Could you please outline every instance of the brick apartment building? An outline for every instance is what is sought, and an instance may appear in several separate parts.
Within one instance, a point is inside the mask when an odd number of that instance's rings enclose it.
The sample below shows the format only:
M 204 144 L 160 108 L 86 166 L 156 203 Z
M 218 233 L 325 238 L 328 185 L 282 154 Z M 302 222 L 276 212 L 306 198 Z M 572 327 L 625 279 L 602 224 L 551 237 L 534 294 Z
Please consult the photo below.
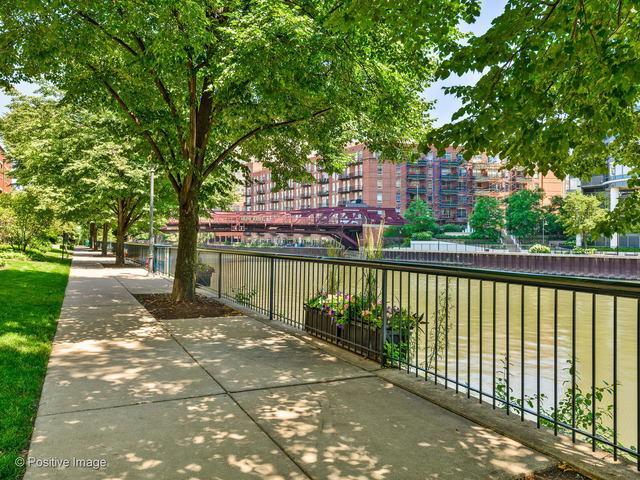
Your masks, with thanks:
M 4 150 L 0 146 L 0 193 L 7 193 L 11 191 L 14 185 L 14 181 L 10 175 L 11 164 L 6 158 Z
M 290 182 L 285 189 L 276 192 L 269 170 L 264 168 L 257 162 L 250 165 L 251 179 L 244 192 L 244 210 L 251 211 L 293 210 L 313 208 L 349 206 L 364 204 L 371 207 L 393 208 L 402 213 L 411 201 L 418 197 L 428 202 L 438 222 L 466 224 L 477 196 L 490 196 L 501 199 L 513 192 L 527 187 L 531 181 L 518 170 L 503 170 L 503 165 L 498 159 L 481 155 L 475 156 L 468 163 L 456 149 L 448 148 L 442 157 L 433 150 L 412 163 L 395 164 L 382 161 L 377 153 L 369 151 L 363 144 L 345 147 L 352 159 L 342 174 L 327 175 L 311 160 L 307 167 L 308 172 L 315 178 L 315 182 L 307 183 Z
M 363 204 L 385 208 L 397 208 L 396 191 L 400 192 L 401 187 L 397 185 L 396 170 L 401 167 L 389 163 L 379 162 L 379 156 L 362 145 L 356 145 L 345 148 L 352 158 L 343 174 L 328 175 L 311 161 L 306 168 L 316 182 L 302 183 L 290 181 L 285 189 L 277 192 L 269 170 L 264 168 L 258 163 L 254 163 L 250 166 L 251 172 L 251 183 L 245 187 L 245 211 L 292 210 L 328 207 L 337 207 L 355 204 Z

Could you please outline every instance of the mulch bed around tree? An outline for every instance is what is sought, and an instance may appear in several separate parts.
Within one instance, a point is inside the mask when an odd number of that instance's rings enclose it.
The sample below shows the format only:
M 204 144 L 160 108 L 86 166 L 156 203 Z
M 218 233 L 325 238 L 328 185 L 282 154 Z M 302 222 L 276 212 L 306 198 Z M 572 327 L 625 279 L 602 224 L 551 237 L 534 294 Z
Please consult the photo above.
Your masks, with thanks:
M 588 478 L 580 474 L 563 464 L 559 465 L 546 470 L 526 477 L 526 480 L 588 480 Z
M 101 263 L 101 265 L 105 268 L 144 268 L 140 265 L 129 263 L 127 263 L 123 265 L 117 265 L 114 263 Z
M 201 295 L 197 295 L 197 302 L 175 302 L 171 299 L 170 294 L 134 294 L 134 297 L 157 319 L 175 319 L 192 318 L 219 317 L 240 316 L 244 314 L 226 305 L 215 300 Z

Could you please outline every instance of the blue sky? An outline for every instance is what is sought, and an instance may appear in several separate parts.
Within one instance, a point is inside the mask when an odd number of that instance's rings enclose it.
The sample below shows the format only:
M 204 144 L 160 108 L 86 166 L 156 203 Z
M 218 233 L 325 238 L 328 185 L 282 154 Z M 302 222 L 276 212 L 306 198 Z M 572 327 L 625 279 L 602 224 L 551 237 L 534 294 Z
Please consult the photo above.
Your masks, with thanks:
M 449 85 L 472 84 L 476 82 L 480 75 L 479 73 L 472 73 L 460 77 L 456 76 L 452 76 L 441 82 L 436 82 L 425 91 L 425 97 L 436 102 L 432 114 L 436 126 L 442 125 L 450 120 L 452 114 L 459 108 L 460 104 L 455 97 L 448 96 L 443 93 L 442 88 Z M 503 11 L 507 0 L 482 0 L 482 8 L 481 13 L 475 23 L 462 25 L 462 30 L 476 34 L 481 34 L 489 28 L 492 20 L 496 17 Z M 37 88 L 32 85 L 22 83 L 16 86 L 19 91 L 26 94 L 32 93 Z M 0 114 L 4 113 L 9 102 L 9 98 L 5 94 L 0 92 Z

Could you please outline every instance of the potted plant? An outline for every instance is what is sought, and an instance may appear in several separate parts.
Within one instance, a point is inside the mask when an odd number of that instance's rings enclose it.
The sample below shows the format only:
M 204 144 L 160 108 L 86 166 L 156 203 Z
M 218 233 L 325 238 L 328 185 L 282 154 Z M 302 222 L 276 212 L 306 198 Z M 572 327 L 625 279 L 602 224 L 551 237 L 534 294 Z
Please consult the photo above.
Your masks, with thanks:
M 383 305 L 376 299 L 367 294 L 361 296 L 338 293 L 320 293 L 307 302 L 305 306 L 305 328 L 309 333 L 372 358 L 378 359 L 382 353 L 383 315 Z M 391 349 L 395 351 L 407 351 L 413 331 L 422 319 L 423 315 L 411 314 L 407 309 L 395 307 L 386 307 L 387 329 L 385 339 L 385 351 Z

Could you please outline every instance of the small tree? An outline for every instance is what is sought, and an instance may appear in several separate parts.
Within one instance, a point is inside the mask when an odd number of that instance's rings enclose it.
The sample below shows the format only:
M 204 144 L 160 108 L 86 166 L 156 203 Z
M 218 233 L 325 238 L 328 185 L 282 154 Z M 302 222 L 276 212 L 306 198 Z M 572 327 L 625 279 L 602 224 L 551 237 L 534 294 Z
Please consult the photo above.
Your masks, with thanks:
M 26 252 L 28 248 L 35 246 L 38 242 L 45 239 L 53 219 L 53 212 L 42 201 L 40 196 L 33 189 L 22 190 L 3 195 L 0 199 L 0 227 L 3 231 L 0 236 L 5 238 L 15 249 Z
M 469 222 L 471 227 L 474 231 L 472 235 L 475 238 L 486 238 L 495 241 L 500 240 L 501 232 L 504 226 L 504 214 L 499 202 L 497 199 L 489 197 L 480 197 L 476 202 Z
M 549 205 L 543 206 L 543 221 L 545 222 L 544 227 L 545 232 L 550 236 L 559 235 L 563 235 L 563 226 L 561 222 L 559 213 L 564 201 L 564 197 L 559 196 L 552 197 Z
M 575 191 L 567 195 L 560 211 L 560 220 L 564 228 L 565 233 L 569 235 L 580 235 L 585 245 L 589 240 L 593 240 L 607 219 L 607 212 L 601 205 L 601 201 L 598 197 L 591 195 L 584 195 L 583 193 Z
M 529 238 L 536 234 L 540 226 L 543 219 L 543 212 L 541 208 L 542 192 L 539 190 L 535 191 L 529 190 L 521 190 L 511 194 L 506 201 L 506 227 L 509 232 L 520 239 Z
M 437 225 L 431 209 L 427 203 L 424 200 L 417 198 L 410 203 L 403 215 L 407 223 L 403 229 L 403 232 L 409 236 L 421 232 L 437 232 Z

